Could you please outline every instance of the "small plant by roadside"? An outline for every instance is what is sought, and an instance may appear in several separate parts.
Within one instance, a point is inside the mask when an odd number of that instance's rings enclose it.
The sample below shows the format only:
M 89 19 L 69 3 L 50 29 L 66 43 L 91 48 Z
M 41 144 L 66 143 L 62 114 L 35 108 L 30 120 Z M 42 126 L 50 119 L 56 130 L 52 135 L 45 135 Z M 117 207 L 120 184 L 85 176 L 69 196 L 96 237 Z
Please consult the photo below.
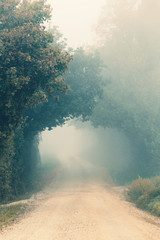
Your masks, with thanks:
M 152 179 L 142 179 L 140 176 L 137 180 L 133 181 L 131 185 L 128 188 L 128 190 L 126 194 L 127 200 L 131 201 L 131 202 L 135 203 L 138 208 L 148 211 L 157 216 L 160 216 L 160 177 L 156 177 Z
M 20 204 L 13 205 L 7 206 L 1 206 L 0 209 L 0 229 L 2 229 L 2 227 L 9 225 L 16 221 L 19 217 L 23 215 L 26 210 L 27 206 L 27 204 L 22 203 Z

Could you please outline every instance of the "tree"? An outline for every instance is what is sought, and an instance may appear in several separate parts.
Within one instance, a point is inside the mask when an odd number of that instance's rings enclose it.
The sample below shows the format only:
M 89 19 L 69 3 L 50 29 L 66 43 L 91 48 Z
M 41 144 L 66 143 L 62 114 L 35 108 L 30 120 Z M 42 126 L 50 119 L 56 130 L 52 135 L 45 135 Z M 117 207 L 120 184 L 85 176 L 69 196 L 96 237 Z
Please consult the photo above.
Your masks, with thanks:
M 160 152 L 160 133 L 159 128 L 160 120 L 159 108 L 160 104 L 160 85 L 159 81 L 160 57 L 160 43 L 159 18 L 160 2 L 148 0 L 137 1 L 123 0 L 107 1 L 102 13 L 97 29 L 101 42 L 101 46 L 99 50 L 107 68 L 104 74 L 108 80 L 108 84 L 102 99 L 97 106 L 94 112 L 93 119 L 95 125 L 101 125 L 108 127 L 117 128 L 125 132 L 134 145 L 135 153 L 132 166 L 130 166 L 130 172 L 133 173 L 133 177 L 137 177 L 137 175 L 147 176 L 151 176 L 159 173 L 160 168 L 159 164 Z
M 15 154 L 14 145 L 14 137 L 16 129 L 21 127 L 25 123 L 24 112 L 28 109 L 33 107 L 41 103 L 48 101 L 48 97 L 58 97 L 68 91 L 68 86 L 62 77 L 68 66 L 71 57 L 69 53 L 57 46 L 53 47 L 54 38 L 52 34 L 46 31 L 44 23 L 50 19 L 51 11 L 45 0 L 35 1 L 23 0 L 25 1 L 15 0 L 4 0 L 0 2 L 0 44 L 1 48 L 0 53 L 0 124 L 0 176 L 1 174 L 0 184 L 6 190 L 9 185 L 11 173 L 8 173 L 7 181 L 4 176 L 4 172 L 11 171 L 10 167 Z M 4 198 L 5 193 L 0 196 L 0 198 Z
M 73 59 L 70 65 L 69 71 L 64 75 L 66 83 L 70 86 L 71 90 L 65 95 L 60 96 L 61 99 L 49 98 L 48 102 L 39 105 L 27 110 L 25 114 L 26 120 L 24 127 L 24 135 L 27 145 L 28 146 L 24 148 L 27 149 L 27 152 L 33 152 L 29 151 L 29 147 L 32 148 L 32 144 L 34 141 L 35 146 L 39 144 L 37 136 L 43 131 L 47 128 L 50 129 L 59 125 L 63 125 L 68 118 L 75 118 L 81 116 L 83 120 L 87 120 L 91 114 L 98 100 L 101 96 L 102 92 L 102 85 L 103 87 L 101 72 L 103 65 L 99 57 L 96 53 L 87 53 L 82 49 L 76 49 L 73 55 Z M 29 163 L 25 173 L 31 172 L 31 168 L 33 161 L 36 162 L 35 154 L 33 159 L 33 156 L 27 157 Z M 39 160 L 39 158 L 36 159 Z
M 0 38 L 2 47 L 2 51 L 0 58 L 0 69 L 1 67 L 0 79 L 1 83 L 0 88 L 0 101 L 1 119 L 0 123 L 1 129 L 0 128 L 1 136 L 6 135 L 12 129 L 18 125 L 23 115 L 25 109 L 47 100 L 47 95 L 52 95 L 56 96 L 67 90 L 67 86 L 61 78 L 57 78 L 62 75 L 66 69 L 70 58 L 67 52 L 63 52 L 59 47 L 53 48 L 50 46 L 53 41 L 52 35 L 48 33 L 43 25 L 44 21 L 50 18 L 50 11 L 49 6 L 45 4 L 45 1 L 32 2 L 26 1 L 21 2 L 19 1 L 3 1 L 1 4 L 1 9 L 5 9 L 1 14 L 1 27 Z

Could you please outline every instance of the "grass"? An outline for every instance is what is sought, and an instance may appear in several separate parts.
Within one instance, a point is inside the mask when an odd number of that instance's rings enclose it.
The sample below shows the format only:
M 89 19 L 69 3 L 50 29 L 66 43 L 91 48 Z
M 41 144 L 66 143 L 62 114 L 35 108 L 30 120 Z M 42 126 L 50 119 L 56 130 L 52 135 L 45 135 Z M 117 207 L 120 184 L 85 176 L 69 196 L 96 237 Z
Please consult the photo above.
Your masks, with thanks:
M 7 226 L 13 223 L 17 220 L 18 220 L 19 217 L 23 215 L 26 210 L 27 206 L 27 204 L 15 204 L 17 205 L 5 206 L 1 206 L 0 209 L 0 229 L 2 229 L 2 227 Z
M 14 200 L 14 201 L 18 201 L 26 199 L 28 199 L 34 194 L 40 191 L 47 186 L 52 182 L 54 177 L 55 177 L 56 172 L 58 172 L 59 163 L 55 160 L 54 162 L 52 159 L 45 159 L 42 163 L 42 164 L 37 173 L 37 174 L 33 180 L 31 187 L 28 191 L 21 195 L 17 196 Z M 24 203 L 17 203 L 16 205 L 12 205 L 8 204 L 6 206 L 4 205 L 0 205 L 0 229 L 2 229 L 2 227 L 7 226 L 13 223 L 19 219 L 26 211 L 26 210 L 30 210 L 30 206 L 28 204 Z M 5 204 L 8 203 L 12 202 L 10 200 L 9 202 L 5 202 Z
M 139 177 L 137 180 L 133 181 L 131 185 L 128 188 L 128 190 L 126 194 L 127 200 L 131 201 L 131 202 L 135 203 L 138 208 L 148 211 L 154 215 L 159 216 L 160 218 L 160 177 L 156 177 L 151 179 L 145 178 L 147 179 L 143 179 Z

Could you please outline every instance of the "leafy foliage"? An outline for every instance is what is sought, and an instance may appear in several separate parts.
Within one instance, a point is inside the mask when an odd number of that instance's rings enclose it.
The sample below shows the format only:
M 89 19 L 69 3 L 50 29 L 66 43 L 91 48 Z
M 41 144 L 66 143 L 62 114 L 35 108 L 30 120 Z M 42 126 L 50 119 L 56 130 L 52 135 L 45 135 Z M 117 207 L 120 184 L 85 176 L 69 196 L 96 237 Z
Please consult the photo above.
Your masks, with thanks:
M 21 3 L 17 1 L 7 1 L 7 5 L 5 1 L 1 3 L 1 9 L 4 9 L 1 14 L 1 18 L 0 41 L 2 46 L 2 50 L 0 58 L 0 109 L 1 113 L 0 126 L 1 138 L 7 137 L 11 130 L 16 127 L 22 120 L 24 110 L 47 100 L 48 95 L 57 96 L 61 92 L 65 93 L 68 87 L 64 82 L 63 79 L 58 77 L 63 74 L 67 67 L 70 57 L 69 55 L 57 47 L 52 49 L 51 44 L 54 40 L 51 34 L 48 33 L 42 23 L 50 17 L 50 8 L 45 3 L 45 1 L 34 2 L 24 1 Z
M 25 151 L 24 156 L 24 160 L 26 168 L 24 170 L 24 177 L 27 181 L 29 175 L 29 186 L 33 181 L 32 176 L 34 176 L 35 172 L 40 161 L 38 153 L 38 145 L 39 141 L 37 136 L 41 132 L 45 130 L 46 128 L 51 129 L 56 126 L 64 124 L 67 119 L 81 116 L 84 120 L 88 119 L 92 112 L 98 100 L 101 96 L 102 90 L 101 69 L 103 66 L 100 60 L 98 55 L 95 53 L 92 54 L 84 52 L 85 51 L 81 49 L 77 49 L 73 54 L 74 58 L 70 65 L 69 71 L 64 75 L 66 83 L 70 86 L 71 90 L 65 95 L 60 96 L 60 99 L 48 97 L 48 102 L 46 102 L 26 111 L 25 116 L 26 119 L 23 131 L 24 131 L 25 144 L 23 148 Z
M 95 53 L 91 54 L 85 52 L 81 49 L 76 50 L 73 54 L 75 59 L 70 63 L 70 68 L 66 74 L 69 64 L 72 58 L 71 54 L 66 49 L 65 41 L 61 37 L 57 31 L 53 29 L 46 31 L 44 23 L 50 19 L 51 11 L 45 0 L 34 1 L 26 0 L 22 1 L 18 0 L 0 1 L 0 44 L 1 48 L 0 53 L 0 112 L 1 110 L 0 122 L 0 201 L 8 201 L 28 191 L 29 188 L 33 188 L 34 178 L 37 174 L 37 169 L 40 165 L 40 158 L 38 149 L 39 137 L 39 133 L 48 127 L 50 129 L 65 122 L 67 118 L 71 118 L 81 116 L 85 119 L 91 114 L 96 103 L 101 94 L 102 83 L 100 74 L 102 66 L 99 56 Z
M 130 201 L 135 202 L 143 195 L 148 192 L 152 190 L 154 190 L 154 186 L 153 182 L 149 179 L 143 179 L 139 177 L 138 179 L 133 181 L 132 183 L 128 188 L 128 194 L 127 194 Z
M 60 99 L 49 98 L 48 102 L 39 105 L 33 108 L 26 111 L 26 121 L 24 131 L 26 136 L 30 134 L 35 135 L 44 130 L 48 127 L 50 129 L 55 126 L 62 125 L 66 120 L 66 118 L 72 118 L 82 116 L 83 119 L 87 119 L 92 112 L 99 98 L 101 97 L 103 84 L 102 82 L 101 71 L 103 65 L 99 57 L 96 53 L 91 54 L 86 52 L 85 53 L 83 49 L 79 49 L 74 52 L 73 56 L 74 58 L 70 65 L 69 71 L 64 75 L 65 81 L 70 87 L 71 91 L 67 92 L 69 93 L 61 96 Z M 41 118 L 38 117 L 41 116 Z
M 151 180 L 149 179 L 144 179 L 140 178 L 132 182 L 132 183 L 128 188 L 127 195 L 127 199 L 130 201 L 135 203 L 138 208 L 149 211 L 153 214 L 159 216 L 160 216 L 160 188 L 156 183 L 158 177 L 155 178 Z
M 23 158 L 24 154 L 22 150 L 26 142 L 23 129 L 26 120 L 24 114 L 27 109 L 32 108 L 41 103 L 48 101 L 48 97 L 59 97 L 60 94 L 65 94 L 69 89 L 62 76 L 68 67 L 69 62 L 72 58 L 70 54 L 58 46 L 53 47 L 54 38 L 52 34 L 46 31 L 44 23 L 50 19 L 51 11 L 45 0 L 35 1 L 23 0 L 25 1 L 16 0 L 0 1 L 0 44 L 1 48 L 0 53 L 0 132 L 0 185 L 1 189 L 0 194 L 0 199 L 7 199 L 17 194 L 24 189 L 24 178 L 23 180 L 26 159 Z

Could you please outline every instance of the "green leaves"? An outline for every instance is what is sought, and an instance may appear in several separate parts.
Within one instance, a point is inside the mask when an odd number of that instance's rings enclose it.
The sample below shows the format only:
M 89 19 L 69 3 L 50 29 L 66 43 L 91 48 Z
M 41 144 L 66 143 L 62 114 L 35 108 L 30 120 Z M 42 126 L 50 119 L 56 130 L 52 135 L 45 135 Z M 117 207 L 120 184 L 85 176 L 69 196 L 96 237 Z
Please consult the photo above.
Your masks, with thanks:
M 60 94 L 65 94 L 69 88 L 65 82 L 62 75 L 64 74 L 68 67 L 71 57 L 69 53 L 58 47 L 56 43 L 54 45 L 54 38 L 52 34 L 46 31 L 44 23 L 50 19 L 51 13 L 50 6 L 46 4 L 46 1 L 41 0 L 34 1 L 26 0 L 22 1 L 10 0 L 2 0 L 0 3 L 0 113 L 0 162 L 6 163 L 5 162 L 8 158 L 8 168 L 10 172 L 8 177 L 5 181 L 11 184 L 10 175 L 12 171 L 10 167 L 15 159 L 13 159 L 15 148 L 13 147 L 12 152 L 13 154 L 7 155 L 6 145 L 8 147 L 8 139 L 12 138 L 12 147 L 14 144 L 14 138 L 13 136 L 18 126 L 21 126 L 23 131 L 23 127 L 25 120 L 24 112 L 29 109 L 48 101 L 48 97 L 58 98 Z M 0 175 L 6 174 L 0 170 Z
M 42 23 L 50 18 L 50 13 L 51 11 L 48 5 L 46 5 L 45 1 L 24 1 L 20 3 L 19 1 L 3 1 L 1 4 L 1 8 L 5 10 L 1 12 L 2 17 L 2 21 L 0 35 L 0 44 L 2 47 L 0 57 L 0 67 L 2 70 L 0 74 L 1 83 L 0 88 L 0 93 L 1 111 L 5 116 L 7 110 L 1 108 L 6 107 L 12 109 L 12 122 L 14 122 L 14 114 L 17 115 L 17 110 L 19 115 L 23 116 L 24 110 L 29 107 L 33 107 L 37 104 L 41 103 L 47 99 L 47 94 L 55 96 L 66 92 L 68 88 L 64 81 L 60 81 L 58 77 L 62 75 L 65 71 L 71 58 L 70 55 L 58 47 L 52 48 L 50 44 L 53 42 L 53 38 L 52 34 L 47 32 L 43 26 L 42 28 Z M 17 124 L 17 117 L 15 120 L 15 127 Z M 6 122 L 5 125 L 10 124 Z M 2 130 L 2 125 L 0 128 Z

